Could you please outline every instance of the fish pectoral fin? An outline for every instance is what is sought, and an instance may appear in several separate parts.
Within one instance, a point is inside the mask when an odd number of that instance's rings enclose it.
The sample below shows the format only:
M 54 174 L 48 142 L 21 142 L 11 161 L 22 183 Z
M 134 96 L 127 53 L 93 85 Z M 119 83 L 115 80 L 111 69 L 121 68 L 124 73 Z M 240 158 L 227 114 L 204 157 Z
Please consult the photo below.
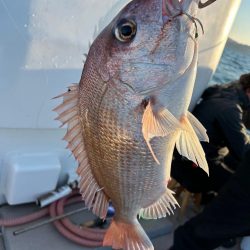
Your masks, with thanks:
M 57 120 L 61 121 L 63 125 L 67 124 L 68 127 L 67 132 L 63 139 L 68 142 L 67 148 L 71 150 L 75 158 L 78 162 L 78 167 L 77 172 L 80 177 L 79 188 L 84 200 L 85 204 L 89 209 L 92 208 L 93 213 L 102 218 L 105 218 L 107 213 L 109 203 L 107 197 L 97 183 L 92 173 L 85 148 L 82 133 L 83 135 L 83 127 L 81 124 L 78 105 L 79 101 L 79 88 L 78 83 L 69 87 L 67 92 L 55 98 L 63 97 L 63 102 L 58 106 L 54 109 L 58 114 Z
M 179 205 L 174 196 L 173 197 L 174 192 L 169 189 L 167 189 L 165 193 L 154 203 L 148 207 L 140 209 L 139 216 L 145 219 L 156 219 L 166 217 L 166 214 L 170 215 L 172 213 L 173 215 L 173 209 L 175 209 L 177 204 L 178 207 Z
M 180 154 L 185 157 L 192 161 L 205 171 L 208 175 L 209 173 L 208 166 L 205 155 L 204 151 L 197 136 L 196 131 L 199 131 L 200 135 L 202 135 L 202 139 L 204 136 L 204 129 L 200 130 L 196 129 L 198 128 L 193 128 L 186 115 L 181 118 L 181 123 L 183 127 L 180 132 L 179 137 L 176 143 L 176 147 L 179 153 Z
M 209 140 L 208 136 L 206 132 L 206 129 L 204 127 L 199 121 L 192 113 L 188 112 L 187 115 L 187 117 L 192 126 L 200 141 L 210 142 L 209 141 Z
M 180 127 L 180 123 L 167 108 L 155 108 L 151 103 L 149 100 L 148 104 L 145 109 L 142 119 L 142 130 L 143 136 L 146 142 L 153 157 L 158 164 L 160 164 L 154 152 L 150 143 L 150 140 L 155 137 L 164 137 L 168 135 L 179 127 Z
M 104 238 L 103 242 L 103 246 L 112 246 L 112 249 L 137 250 L 154 250 L 154 248 L 150 240 L 146 234 L 144 230 L 136 218 L 133 221 L 129 222 L 123 220 L 121 221 L 113 219 L 110 226 L 107 231 Z

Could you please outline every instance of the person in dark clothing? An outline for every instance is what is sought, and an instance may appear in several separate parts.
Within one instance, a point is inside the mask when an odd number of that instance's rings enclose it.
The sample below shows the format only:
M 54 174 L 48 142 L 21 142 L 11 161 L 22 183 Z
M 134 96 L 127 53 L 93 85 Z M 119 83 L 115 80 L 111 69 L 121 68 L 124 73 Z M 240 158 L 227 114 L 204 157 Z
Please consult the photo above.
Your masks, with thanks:
M 216 248 L 232 238 L 250 235 L 250 159 L 250 150 L 248 150 L 243 160 L 237 168 L 236 172 L 226 184 L 216 198 L 208 205 L 205 208 L 201 213 L 190 220 L 183 225 L 177 228 L 174 234 L 174 241 L 173 246 L 168 250 L 211 250 Z
M 209 143 L 201 143 L 205 152 L 207 161 L 209 166 L 210 176 L 208 177 L 204 171 L 197 167 L 191 162 L 183 159 L 177 154 L 175 154 L 175 159 L 172 164 L 171 176 L 175 179 L 191 192 L 201 192 L 205 193 L 210 191 L 214 191 L 218 192 L 220 189 L 235 171 L 244 154 L 250 147 L 250 139 L 243 121 L 243 116 L 245 121 L 249 120 L 248 116 L 250 109 L 250 74 L 246 74 L 241 76 L 238 81 L 224 85 L 217 85 L 210 87 L 203 93 L 201 101 L 195 108 L 193 113 L 206 129 L 209 139 Z

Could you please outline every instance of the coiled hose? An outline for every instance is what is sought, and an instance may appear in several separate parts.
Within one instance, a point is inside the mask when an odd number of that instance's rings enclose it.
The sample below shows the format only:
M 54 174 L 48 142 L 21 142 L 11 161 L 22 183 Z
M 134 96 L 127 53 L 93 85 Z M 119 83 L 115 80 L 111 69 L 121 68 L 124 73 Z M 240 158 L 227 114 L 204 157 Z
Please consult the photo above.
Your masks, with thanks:
M 103 239 L 105 234 L 106 230 L 102 229 L 92 228 L 80 228 L 71 222 L 68 218 L 65 218 L 60 220 L 54 221 L 53 223 L 57 230 L 66 238 L 82 246 L 89 247 L 98 247 L 102 246 Z M 17 226 L 25 224 L 39 219 L 49 214 L 52 218 L 64 214 L 64 206 L 75 203 L 82 202 L 82 198 L 78 195 L 78 191 L 73 191 L 73 193 L 53 203 L 48 207 L 44 208 L 37 212 L 17 218 L 5 219 L 0 219 L 0 226 L 9 227 Z

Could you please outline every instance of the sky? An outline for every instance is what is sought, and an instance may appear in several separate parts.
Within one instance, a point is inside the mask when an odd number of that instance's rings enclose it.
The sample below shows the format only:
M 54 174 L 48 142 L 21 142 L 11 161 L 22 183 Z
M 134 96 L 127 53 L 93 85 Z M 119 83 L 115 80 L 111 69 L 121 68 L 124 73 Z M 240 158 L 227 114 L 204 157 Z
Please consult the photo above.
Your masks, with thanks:
M 242 0 L 242 2 L 238 13 L 233 26 L 231 32 L 229 36 L 233 39 L 240 43 L 250 45 L 250 0 Z M 232 1 L 234 0 L 230 0 Z

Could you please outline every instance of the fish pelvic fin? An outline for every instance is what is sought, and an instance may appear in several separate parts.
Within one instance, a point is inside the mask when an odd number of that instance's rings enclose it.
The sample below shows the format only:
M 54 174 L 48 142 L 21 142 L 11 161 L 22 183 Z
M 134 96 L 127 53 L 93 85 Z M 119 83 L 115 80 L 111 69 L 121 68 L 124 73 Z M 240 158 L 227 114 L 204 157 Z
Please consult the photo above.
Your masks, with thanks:
M 188 112 L 187 115 L 187 117 L 194 130 L 200 141 L 209 142 L 209 140 L 208 136 L 206 132 L 206 129 L 204 127 L 199 121 L 192 113 Z
M 165 193 L 154 203 L 148 207 L 144 208 L 141 209 L 139 213 L 139 217 L 141 217 L 145 219 L 156 219 L 166 217 L 167 213 L 169 216 L 171 213 L 174 214 L 174 212 L 173 210 L 179 205 L 174 196 L 174 192 L 169 189 L 167 189 Z
M 154 250 L 154 248 L 150 240 L 143 229 L 139 222 L 135 218 L 134 222 L 129 223 L 129 222 L 120 221 L 116 221 L 114 218 L 108 230 L 105 235 L 103 243 L 103 246 L 112 246 L 112 249 L 135 250 Z
M 157 163 L 157 164 L 161 164 L 160 163 L 155 154 L 150 143 L 150 140 L 155 137 L 164 137 L 175 131 L 176 131 L 177 128 L 180 128 L 180 123 L 168 109 L 160 107 L 154 107 L 154 104 L 153 106 L 150 100 L 149 102 L 145 109 L 142 119 L 142 133 L 145 140 L 153 157 Z
M 187 114 L 189 115 L 183 115 L 181 119 L 182 128 L 180 132 L 179 137 L 176 143 L 176 147 L 179 153 L 180 154 L 192 161 L 196 164 L 201 168 L 209 175 L 209 170 L 204 151 L 200 143 L 199 139 L 201 140 L 208 141 L 208 139 L 205 128 L 204 128 L 198 120 L 190 113 Z
M 63 97 L 63 102 L 58 106 L 54 109 L 58 114 L 57 120 L 61 121 L 62 125 L 67 125 L 67 131 L 63 139 L 68 142 L 67 148 L 72 151 L 75 158 L 78 162 L 78 167 L 77 172 L 80 177 L 79 185 L 80 191 L 87 207 L 92 210 L 94 214 L 104 219 L 106 216 L 109 203 L 107 197 L 103 191 L 97 183 L 93 174 L 90 167 L 89 162 L 85 148 L 84 143 L 83 136 L 82 136 L 84 132 L 79 112 L 79 84 L 74 84 L 68 88 L 68 91 L 54 98 Z

